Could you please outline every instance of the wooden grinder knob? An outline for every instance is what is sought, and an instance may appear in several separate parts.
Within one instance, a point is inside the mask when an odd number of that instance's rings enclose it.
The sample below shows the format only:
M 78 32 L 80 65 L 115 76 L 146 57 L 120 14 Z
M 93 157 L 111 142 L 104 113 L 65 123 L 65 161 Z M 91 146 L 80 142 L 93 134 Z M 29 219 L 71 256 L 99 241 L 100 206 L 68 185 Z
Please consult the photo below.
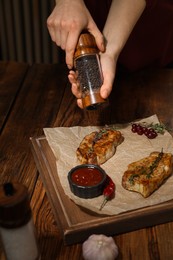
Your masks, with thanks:
M 94 36 L 89 33 L 82 33 L 79 38 L 76 48 L 74 56 L 74 59 L 76 59 L 81 56 L 88 54 L 97 54 L 99 51 L 96 44 Z

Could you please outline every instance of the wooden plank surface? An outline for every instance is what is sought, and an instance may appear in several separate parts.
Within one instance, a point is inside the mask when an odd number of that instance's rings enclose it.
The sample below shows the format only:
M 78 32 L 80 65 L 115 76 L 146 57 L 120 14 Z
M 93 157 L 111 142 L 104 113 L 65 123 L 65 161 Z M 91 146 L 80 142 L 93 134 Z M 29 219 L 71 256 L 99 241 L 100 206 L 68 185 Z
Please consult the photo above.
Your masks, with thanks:
M 161 121 L 167 125 L 173 131 L 173 108 L 172 104 L 173 98 L 173 70 L 171 69 L 155 70 L 143 71 L 133 74 L 118 75 L 114 85 L 113 90 L 109 99 L 110 106 L 106 108 L 88 112 L 81 110 L 76 107 L 76 102 L 71 97 L 70 90 L 66 88 L 66 90 L 63 103 L 68 103 L 68 110 L 66 106 L 61 106 L 56 119 L 54 126 L 96 125 L 101 125 L 113 123 L 124 123 L 132 121 L 138 118 L 144 118 L 153 114 L 157 114 Z M 173 224 L 171 221 L 170 223 L 157 225 L 157 226 L 114 236 L 114 238 L 119 247 L 120 254 L 118 259 L 131 259 L 138 260 L 142 258 L 147 260 L 166 259 L 171 260 L 173 257 Z M 132 225 L 130 221 L 128 225 Z M 72 99 L 68 102 L 70 98 Z
M 3 124 L 2 132 L 0 138 L 0 155 L 1 183 L 8 181 L 14 180 L 23 182 L 28 188 L 31 198 L 31 205 L 38 238 L 39 247 L 43 259 L 47 260 L 52 259 L 58 259 L 62 260 L 71 259 L 82 259 L 82 244 L 77 244 L 69 246 L 64 246 L 62 239 L 61 232 L 53 214 L 54 213 L 42 182 L 40 178 L 31 152 L 30 137 L 37 137 L 43 135 L 43 127 L 86 125 L 101 125 L 113 123 L 123 123 L 131 121 L 137 118 L 142 118 L 156 113 L 160 119 L 170 127 L 173 128 L 173 108 L 172 104 L 173 96 L 173 70 L 142 71 L 136 74 L 130 75 L 117 76 L 114 88 L 109 99 L 110 106 L 90 112 L 80 110 L 76 105 L 76 99 L 72 96 L 70 86 L 67 79 L 67 72 L 63 67 L 56 65 L 47 65 L 37 64 L 30 66 L 23 82 L 20 77 L 27 68 L 20 65 L 15 70 L 7 69 L 7 63 L 3 63 L 0 68 L 9 73 L 3 73 L 5 82 L 8 82 L 7 78 L 10 76 L 14 83 L 14 89 L 10 90 L 15 94 L 18 87 L 19 90 L 15 100 L 9 110 L 8 99 L 4 99 L 6 108 L 4 114 L 6 118 Z M 148 260 L 173 259 L 173 222 L 157 225 L 150 228 L 146 228 L 114 236 L 114 238 L 119 248 L 119 255 L 118 259 L 131 259 L 136 260 L 143 259 Z M 0 260 L 3 254 L 1 249 L 0 254 Z M 131 220 L 127 225 L 131 226 Z M 7 84 L 1 86 L 9 86 Z M 2 103 L 2 95 L 0 101 Z
M 173 221 L 173 200 L 167 201 L 167 202 L 135 210 L 112 216 L 99 215 L 81 208 L 68 198 L 64 192 L 58 177 L 55 157 L 44 136 L 36 139 L 31 139 L 33 150 L 33 154 L 48 196 L 53 209 L 55 218 L 61 231 L 64 242 L 67 245 L 78 243 L 85 241 L 88 237 L 94 233 L 97 234 L 101 233 L 106 235 L 111 236 L 155 225 L 168 222 Z M 130 221 L 132 225 L 128 225 Z
M 27 64 L 18 64 L 14 62 L 0 62 L 0 132 L 1 132 L 7 118 L 17 97 L 18 93 L 19 92 L 23 82 L 26 74 L 29 67 Z
M 33 211 L 33 217 L 36 224 L 37 234 L 38 232 L 40 250 L 44 252 L 45 259 L 54 259 L 54 254 L 60 254 L 56 251 L 57 245 L 57 240 L 61 247 L 62 241 L 56 237 L 53 237 L 53 234 L 57 236 L 58 232 L 47 197 L 42 183 L 38 178 L 38 172 L 31 152 L 30 141 L 30 136 L 42 135 L 44 126 L 52 126 L 61 103 L 61 101 L 67 82 L 66 72 L 63 67 L 55 65 L 32 65 L 29 70 L 22 85 L 15 102 L 6 122 L 0 137 L 0 154 L 1 158 L 0 162 L 1 176 L 1 183 L 12 181 L 18 181 L 24 183 L 27 187 L 31 196 L 31 204 Z M 15 75 L 13 85 L 14 87 L 18 86 L 20 82 L 18 76 L 23 70 L 20 65 L 15 67 L 14 76 Z M 50 248 L 50 250 L 46 249 L 52 244 L 55 245 L 54 250 Z M 4 63 L 4 70 L 7 69 Z M 4 87 L 8 87 L 8 83 Z

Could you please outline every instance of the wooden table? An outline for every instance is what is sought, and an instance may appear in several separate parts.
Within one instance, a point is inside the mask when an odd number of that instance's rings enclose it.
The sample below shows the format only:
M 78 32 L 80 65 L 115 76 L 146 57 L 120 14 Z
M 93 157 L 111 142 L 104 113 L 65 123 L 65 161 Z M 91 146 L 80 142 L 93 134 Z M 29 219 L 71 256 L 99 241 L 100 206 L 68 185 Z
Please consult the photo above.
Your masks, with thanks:
M 142 71 L 131 75 L 125 74 L 117 75 L 114 88 L 109 99 L 109 106 L 90 112 L 79 109 L 76 105 L 76 101 L 71 92 L 67 77 L 68 72 L 63 65 L 49 65 L 35 64 L 31 66 L 26 64 L 11 62 L 0 62 L 0 127 L 1 131 L 0 142 L 0 154 L 1 184 L 8 181 L 16 181 L 24 183 L 28 188 L 30 196 L 34 222 L 35 223 L 40 251 L 43 259 L 49 260 L 58 259 L 82 259 L 82 245 L 78 244 L 67 246 L 64 245 L 49 202 L 32 154 L 31 149 L 30 137 L 43 135 L 43 127 L 66 126 L 72 126 L 103 125 L 113 123 L 124 123 L 155 114 L 169 127 L 173 129 L 173 70 L 169 69 Z M 173 259 L 173 222 L 166 223 L 146 228 L 135 231 L 117 235 L 114 238 L 119 248 L 119 255 L 118 259 L 145 259 L 164 259 L 169 260 Z M 0 260 L 4 256 L 1 249 Z

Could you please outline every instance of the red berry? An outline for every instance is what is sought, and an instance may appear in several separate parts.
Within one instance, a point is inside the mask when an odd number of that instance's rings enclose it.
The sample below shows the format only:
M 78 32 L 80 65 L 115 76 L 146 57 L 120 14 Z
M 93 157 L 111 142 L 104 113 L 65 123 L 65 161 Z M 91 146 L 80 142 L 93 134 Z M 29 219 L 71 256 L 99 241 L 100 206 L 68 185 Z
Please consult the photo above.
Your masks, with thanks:
M 157 132 L 152 128 L 149 128 L 149 132 L 155 132 L 153 133 Z
M 140 125 L 138 125 L 137 128 L 137 134 L 142 135 L 143 133 L 143 127 Z
M 147 135 L 149 131 L 150 130 L 146 127 L 143 127 L 143 132 L 147 137 Z
M 151 128 L 147 131 L 149 132 L 145 135 L 150 139 L 153 139 L 157 137 L 157 133 L 154 129 Z
M 138 129 L 137 134 L 139 135 L 143 135 L 143 129 Z
M 131 131 L 134 133 L 138 132 L 137 131 L 137 124 L 133 123 L 132 126 Z
M 132 127 L 131 131 L 134 133 L 136 133 L 136 128 L 134 127 Z
M 131 129 L 131 130 L 133 133 L 137 133 L 139 135 L 145 134 L 146 137 L 150 139 L 155 139 L 153 138 L 157 137 L 158 134 L 157 133 L 152 127 L 148 128 L 147 126 L 143 126 L 139 124 L 135 123 L 133 123 Z

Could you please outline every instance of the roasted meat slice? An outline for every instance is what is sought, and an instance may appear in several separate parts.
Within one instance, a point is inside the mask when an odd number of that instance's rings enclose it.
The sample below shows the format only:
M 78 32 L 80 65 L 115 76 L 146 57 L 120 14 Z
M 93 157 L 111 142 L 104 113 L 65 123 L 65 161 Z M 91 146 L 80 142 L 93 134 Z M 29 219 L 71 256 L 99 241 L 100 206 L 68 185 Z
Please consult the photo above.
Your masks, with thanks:
M 132 163 L 128 165 L 128 169 L 124 173 L 122 179 L 122 186 L 126 189 L 131 191 L 135 191 L 139 193 L 145 198 L 149 196 L 163 184 L 165 179 L 167 179 L 172 173 L 173 161 L 173 157 L 171 153 L 156 152 L 152 152 L 149 156 L 138 161 Z
M 104 163 L 108 160 L 114 155 L 116 151 L 116 147 L 123 142 L 124 139 L 120 131 L 115 130 L 106 128 L 104 128 L 99 131 L 96 131 L 89 134 L 84 137 L 76 151 L 77 157 L 81 164 L 96 164 L 100 165 Z

